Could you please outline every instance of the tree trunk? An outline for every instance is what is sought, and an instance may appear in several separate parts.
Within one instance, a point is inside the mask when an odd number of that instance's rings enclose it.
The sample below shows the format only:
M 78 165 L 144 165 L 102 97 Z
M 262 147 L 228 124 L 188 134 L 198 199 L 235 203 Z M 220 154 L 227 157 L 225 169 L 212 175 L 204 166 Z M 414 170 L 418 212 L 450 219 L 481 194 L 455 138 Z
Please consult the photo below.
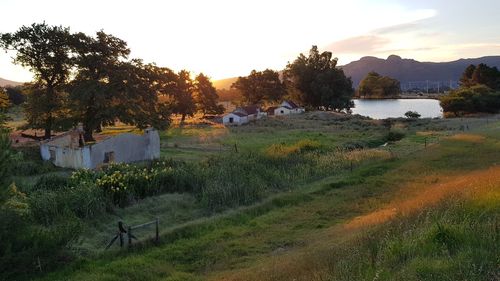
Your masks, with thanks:
M 50 139 L 51 137 L 52 121 L 52 117 L 50 114 L 45 123 L 44 134 L 44 139 Z
M 45 131 L 44 135 L 44 139 L 50 139 L 51 135 L 51 129 L 46 127 L 44 130 Z
M 91 142 L 96 140 L 93 138 L 93 134 L 92 130 L 84 130 L 84 135 L 83 133 L 85 143 L 86 142 Z
M 187 114 L 182 114 L 180 124 L 181 128 L 183 126 L 185 121 L 186 115 Z

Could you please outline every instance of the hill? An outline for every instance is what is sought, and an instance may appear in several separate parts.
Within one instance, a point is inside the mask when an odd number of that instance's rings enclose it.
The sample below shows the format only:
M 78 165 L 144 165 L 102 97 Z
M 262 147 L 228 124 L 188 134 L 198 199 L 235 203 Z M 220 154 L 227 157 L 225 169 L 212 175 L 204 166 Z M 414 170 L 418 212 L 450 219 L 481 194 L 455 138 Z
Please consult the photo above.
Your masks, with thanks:
M 230 89 L 231 85 L 236 81 L 238 77 L 232 77 L 230 78 L 223 79 L 219 80 L 216 80 L 212 81 L 215 88 L 218 89 Z
M 382 75 L 394 78 L 401 82 L 402 87 L 408 86 L 411 81 L 412 85 L 421 88 L 423 83 L 418 86 L 418 82 L 429 81 L 435 82 L 440 82 L 444 85 L 449 85 L 450 82 L 456 84 L 464 70 L 468 65 L 472 64 L 476 65 L 480 63 L 484 63 L 490 66 L 500 67 L 500 56 L 487 56 L 478 58 L 464 59 L 448 62 L 421 62 L 411 59 L 404 59 L 395 55 L 391 55 L 386 59 L 382 59 L 374 57 L 364 57 L 357 61 L 352 62 L 341 67 L 346 75 L 352 78 L 354 87 L 358 86 L 360 82 L 370 71 L 374 71 Z
M 24 84 L 22 83 L 13 81 L 1 78 L 0 79 L 0 87 L 12 86 L 16 86 Z

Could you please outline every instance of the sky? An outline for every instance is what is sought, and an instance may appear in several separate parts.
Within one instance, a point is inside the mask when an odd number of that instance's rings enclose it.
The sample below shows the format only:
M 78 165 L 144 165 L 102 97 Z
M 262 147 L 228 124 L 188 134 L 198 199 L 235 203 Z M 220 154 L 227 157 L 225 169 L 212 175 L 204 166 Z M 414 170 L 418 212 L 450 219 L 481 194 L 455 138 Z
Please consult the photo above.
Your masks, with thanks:
M 215 79 L 248 75 L 252 69 L 263 70 L 267 68 L 281 70 L 301 53 L 307 53 L 312 45 L 317 45 L 321 51 L 331 51 L 341 65 L 365 56 L 386 57 L 393 54 L 422 61 L 446 61 L 490 55 L 500 55 L 500 25 L 497 20 L 497 14 L 500 9 L 500 1 L 496 0 L 421 0 L 417 1 L 365 0 L 338 1 L 334 0 L 156 0 L 90 0 L 82 1 L 60 0 L 0 0 L 0 33 L 16 32 L 21 26 L 44 21 L 48 24 L 67 26 L 73 32 L 84 32 L 90 35 L 101 29 L 126 41 L 131 50 L 130 58 L 137 58 L 176 70 L 186 69 L 194 73 L 202 72 Z M 30 81 L 33 77 L 29 70 L 13 64 L 12 59 L 15 53 L 0 51 L 0 77 L 16 81 Z

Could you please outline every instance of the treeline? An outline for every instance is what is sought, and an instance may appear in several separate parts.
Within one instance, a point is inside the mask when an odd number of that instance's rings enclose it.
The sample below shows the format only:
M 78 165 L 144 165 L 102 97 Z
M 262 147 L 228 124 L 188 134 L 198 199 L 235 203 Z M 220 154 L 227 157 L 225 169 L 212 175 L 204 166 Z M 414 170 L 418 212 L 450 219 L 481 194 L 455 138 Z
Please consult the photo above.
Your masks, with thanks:
M 5 33 L 0 35 L 0 46 L 5 50 L 15 50 L 14 62 L 29 69 L 34 75 L 34 81 L 24 86 L 26 95 L 25 109 L 28 127 L 45 130 L 45 138 L 49 138 L 53 130 L 63 130 L 80 122 L 83 124 L 85 141 L 93 141 L 93 133 L 100 130 L 102 126 L 113 124 L 116 120 L 142 128 L 152 126 L 161 129 L 168 127 L 171 114 L 179 114 L 184 118 L 200 110 L 203 114 L 220 113 L 224 110 L 217 102 L 218 96 L 209 78 L 201 72 L 194 80 L 188 71 L 182 70 L 177 73 L 168 68 L 157 66 L 153 63 L 145 63 L 139 59 L 129 59 L 130 51 L 126 42 L 101 30 L 92 36 L 82 33 L 71 33 L 68 27 L 52 26 L 42 23 L 22 27 L 14 33 Z
M 484 64 L 479 64 L 478 66 L 472 65 L 466 68 L 460 80 L 460 87 L 457 89 L 452 91 L 448 94 L 440 99 L 440 103 L 445 113 L 450 113 L 456 116 L 466 114 L 482 112 L 487 113 L 495 113 L 500 111 L 500 71 L 495 67 L 490 67 Z
M 361 98 L 395 98 L 400 96 L 401 92 L 400 82 L 397 80 L 387 76 L 383 76 L 374 71 L 368 73 L 366 77 L 361 81 L 358 90 L 358 96 Z
M 231 90 L 223 91 L 226 96 L 241 97 L 241 103 L 250 104 L 262 104 L 266 103 L 270 104 L 278 102 L 286 97 L 308 107 L 323 110 L 348 110 L 353 107 L 352 99 L 354 92 L 351 79 L 345 76 L 343 70 L 337 68 L 337 58 L 332 58 L 332 53 L 327 51 L 320 53 L 317 47 L 313 46 L 309 52 L 308 57 L 301 53 L 291 64 L 290 62 L 282 73 L 268 69 L 261 71 L 253 70 L 247 77 L 238 77 L 237 81 L 231 85 Z M 235 90 L 239 94 L 234 94 Z

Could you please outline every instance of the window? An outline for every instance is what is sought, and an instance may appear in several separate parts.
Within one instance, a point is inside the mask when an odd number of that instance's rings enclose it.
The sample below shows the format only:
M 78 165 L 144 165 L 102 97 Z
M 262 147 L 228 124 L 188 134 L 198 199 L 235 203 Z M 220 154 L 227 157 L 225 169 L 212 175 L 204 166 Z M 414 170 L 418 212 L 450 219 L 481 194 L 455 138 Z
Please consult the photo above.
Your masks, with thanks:
M 282 110 L 279 112 L 282 114 L 284 114 L 284 111 Z
M 115 156 L 114 151 L 110 151 L 112 152 L 106 152 L 104 155 L 104 159 L 103 163 L 110 163 L 115 161 Z
M 234 123 L 234 118 L 232 117 L 229 118 L 229 123 Z

